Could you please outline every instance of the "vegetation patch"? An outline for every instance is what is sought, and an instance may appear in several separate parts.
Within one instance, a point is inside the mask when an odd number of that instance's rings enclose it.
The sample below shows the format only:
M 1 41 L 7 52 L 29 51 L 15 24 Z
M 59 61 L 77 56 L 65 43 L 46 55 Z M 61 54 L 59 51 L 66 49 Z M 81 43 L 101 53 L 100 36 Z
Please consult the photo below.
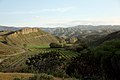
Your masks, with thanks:
M 50 46 L 48 45 L 40 45 L 42 46 L 34 45 L 30 45 L 26 47 L 28 48 L 32 48 L 43 49 L 50 48 Z

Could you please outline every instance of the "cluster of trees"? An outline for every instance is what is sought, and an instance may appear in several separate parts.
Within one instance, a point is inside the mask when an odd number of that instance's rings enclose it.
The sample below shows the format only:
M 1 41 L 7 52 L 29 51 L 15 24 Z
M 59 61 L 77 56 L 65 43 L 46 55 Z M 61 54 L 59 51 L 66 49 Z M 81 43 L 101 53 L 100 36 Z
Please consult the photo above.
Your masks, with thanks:
M 120 40 L 114 40 L 106 42 L 92 50 L 87 50 L 87 49 L 80 52 L 81 54 L 80 56 L 73 58 L 73 59 L 70 64 L 67 68 L 66 73 L 71 76 L 74 76 L 80 78 L 87 79 L 85 78 L 89 79 L 106 80 L 120 80 L 120 75 L 119 77 L 120 71 Z
M 51 43 L 49 44 L 50 48 L 62 48 L 62 45 L 58 43 Z
M 47 53 L 35 55 L 30 58 L 29 57 L 27 61 L 26 62 L 26 63 L 29 67 L 31 69 L 41 73 L 41 72 L 46 73 L 47 73 L 50 74 L 48 73 L 54 74 L 55 73 L 59 73 L 63 72 L 63 71 L 65 68 L 66 63 L 66 59 L 62 57 L 59 53 L 60 52 L 52 51 Z
M 81 51 L 81 49 L 77 51 L 81 54 L 79 56 L 75 57 L 74 57 L 69 61 L 68 61 L 59 54 L 59 52 L 55 52 L 55 51 L 43 54 L 36 55 L 32 57 L 27 60 L 26 64 L 35 70 L 41 72 L 47 72 L 45 73 L 52 72 L 65 72 L 67 75 L 81 79 L 88 80 L 120 80 L 120 75 L 119 77 L 120 71 L 120 40 L 111 40 L 113 41 L 109 41 L 105 42 L 99 46 L 93 49 L 90 49 L 84 45 L 79 45 L 83 47 Z
M 93 55 L 94 54 L 90 54 L 92 53 L 88 50 L 86 50 L 82 52 L 80 56 L 76 57 L 74 57 L 71 61 L 71 62 L 67 68 L 66 71 L 67 74 L 74 77 L 82 79 L 86 79 L 89 80 L 87 79 L 91 80 L 94 76 L 97 76 L 101 73 L 99 73 L 100 69 L 99 71 L 99 66 L 97 65 L 99 65 L 95 59 Z
M 35 74 L 34 76 L 27 78 L 20 77 L 22 78 L 18 77 L 16 77 L 12 80 L 54 80 L 54 77 L 52 75 L 44 74 L 46 73 L 43 73 L 39 74 Z

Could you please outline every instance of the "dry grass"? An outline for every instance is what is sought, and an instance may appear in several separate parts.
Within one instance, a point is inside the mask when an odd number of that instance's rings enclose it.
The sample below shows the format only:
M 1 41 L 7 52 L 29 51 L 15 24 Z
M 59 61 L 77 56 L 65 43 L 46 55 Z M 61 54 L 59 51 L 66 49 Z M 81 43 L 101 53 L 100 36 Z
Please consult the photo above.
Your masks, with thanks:
M 28 78 L 34 76 L 34 74 L 30 73 L 0 73 L 0 80 L 13 80 L 15 78 Z M 56 77 L 55 76 L 53 80 L 71 80 L 73 79 L 65 78 L 64 79 L 62 78 Z M 75 79 L 74 78 L 74 80 L 75 80 Z
M 0 80 L 12 80 L 17 77 L 18 78 L 27 78 L 33 76 L 33 74 L 29 73 L 0 73 Z

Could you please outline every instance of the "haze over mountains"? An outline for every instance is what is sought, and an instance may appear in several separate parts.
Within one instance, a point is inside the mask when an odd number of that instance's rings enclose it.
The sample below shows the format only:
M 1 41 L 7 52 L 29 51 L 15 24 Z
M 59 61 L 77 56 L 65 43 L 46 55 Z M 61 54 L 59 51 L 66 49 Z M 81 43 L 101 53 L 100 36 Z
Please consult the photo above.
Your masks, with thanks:
M 6 27 L 2 26 L 0 32 L 0 68 L 2 72 L 20 72 L 24 71 L 28 73 L 29 72 L 27 67 L 28 67 L 26 61 L 30 61 L 27 59 L 33 59 L 33 63 L 34 63 L 36 59 L 39 60 L 40 57 L 37 57 L 38 54 L 45 54 L 44 58 L 45 57 L 48 55 L 49 55 L 49 51 L 53 53 L 55 51 L 56 51 L 60 52 L 61 56 L 65 57 L 68 61 L 69 60 L 78 56 L 82 53 L 82 51 L 86 52 L 85 54 L 90 52 L 91 53 L 93 54 L 90 49 L 96 49 L 98 46 L 98 48 L 103 44 L 112 40 L 114 40 L 115 43 L 113 44 L 112 42 L 111 45 L 104 49 L 107 50 L 110 52 L 110 53 L 112 52 L 108 50 L 109 48 L 110 47 L 111 51 L 113 47 L 113 51 L 114 49 L 114 44 L 116 44 L 118 44 L 117 48 L 119 48 L 119 45 L 120 44 L 115 41 L 120 39 L 120 26 L 118 25 L 113 26 L 109 25 L 94 26 L 90 25 L 79 25 L 77 26 L 65 28 L 28 28 L 10 27 Z M 48 57 L 52 59 L 48 60 L 47 59 L 43 59 L 48 61 L 45 65 L 50 65 L 47 63 L 51 62 L 50 60 L 51 60 L 53 60 L 53 57 L 53 55 Z M 61 47 L 52 47 L 50 45 L 51 43 L 55 44 L 57 46 L 57 45 L 61 45 Z M 119 52 L 120 49 L 116 49 L 115 50 L 117 50 L 116 53 L 120 53 Z M 76 52 L 79 50 L 80 50 L 80 52 Z M 37 61 L 37 64 L 38 64 L 39 61 Z M 32 57 L 37 56 L 34 58 Z M 44 46 L 48 45 L 47 46 L 47 47 Z M 106 55 L 105 51 L 103 54 L 105 53 Z M 89 54 L 86 55 L 89 56 Z M 38 65 L 38 66 L 42 66 L 40 65 Z M 48 69 L 48 68 L 49 67 L 45 68 Z M 56 53 L 53 54 L 55 55 Z M 86 59 L 88 58 L 87 56 Z M 94 58 L 93 56 L 92 58 Z M 88 50 L 90 51 L 87 51 Z M 99 50 L 98 51 L 99 53 Z M 97 62 L 97 59 L 96 60 Z M 53 64 L 52 65 L 53 67 Z
M 56 36 L 63 37 L 69 37 L 73 36 L 82 37 L 87 37 L 84 35 L 88 35 L 86 36 L 91 35 L 106 35 L 113 32 L 118 31 L 120 30 L 120 25 L 100 25 L 96 26 L 90 25 L 80 25 L 76 26 L 64 28 L 64 27 L 51 28 L 47 28 L 37 27 L 39 28 L 46 32 L 47 32 Z M 9 30 L 13 31 L 18 30 L 22 28 L 25 28 L 23 27 L 14 27 L 0 26 L 0 31 L 3 30 Z
M 0 31 L 5 30 L 9 30 L 13 31 L 21 29 L 20 27 L 15 27 L 3 26 L 0 25 Z
M 78 26 L 74 26 L 65 28 L 61 26 L 61 27 L 52 28 L 50 27 L 46 28 L 40 27 L 37 28 L 42 28 L 43 30 L 50 31 L 50 30 L 53 31 L 56 29 L 61 28 L 67 29 L 67 28 L 71 29 L 76 28 L 83 30 L 94 30 L 103 29 L 101 30 L 108 29 L 112 29 L 116 30 L 120 29 L 120 25 L 95 25 L 97 26 L 93 25 L 76 25 Z M 0 31 L 3 30 L 17 30 L 22 28 L 26 28 L 24 27 L 19 27 L 13 26 L 15 27 L 7 26 L 1 26 L 0 24 Z M 28 27 L 29 27 L 29 26 L 28 25 Z

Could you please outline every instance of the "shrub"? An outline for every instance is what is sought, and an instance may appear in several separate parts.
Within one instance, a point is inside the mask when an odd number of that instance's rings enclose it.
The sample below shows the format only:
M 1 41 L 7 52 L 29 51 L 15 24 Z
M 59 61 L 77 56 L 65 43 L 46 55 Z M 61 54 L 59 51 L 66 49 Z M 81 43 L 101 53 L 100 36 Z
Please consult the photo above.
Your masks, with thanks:
M 62 45 L 57 43 L 50 43 L 49 47 L 50 45 L 50 48 L 62 48 Z
M 91 80 L 93 76 L 98 76 L 99 74 L 99 66 L 95 59 L 93 55 L 90 51 L 84 50 L 86 51 L 82 51 L 81 53 L 82 54 L 72 59 L 72 61 L 68 67 L 67 66 L 66 72 L 67 74 L 74 77 L 78 78 L 82 79 L 80 78 L 86 79 L 90 79 Z
M 26 78 L 15 78 L 12 80 L 54 80 L 54 77 L 52 75 L 44 74 L 46 73 L 42 73 L 40 74 L 36 74 L 32 77 Z
M 43 72 L 47 73 L 52 71 L 53 72 L 58 71 L 58 72 L 63 70 L 65 66 L 66 62 L 65 59 L 66 61 L 66 59 L 62 57 L 59 53 L 60 52 L 52 51 L 47 53 L 41 54 L 40 54 L 30 57 L 32 58 L 28 58 L 27 62 L 26 60 L 26 64 L 30 67 L 32 67 L 30 68 L 38 72 Z

